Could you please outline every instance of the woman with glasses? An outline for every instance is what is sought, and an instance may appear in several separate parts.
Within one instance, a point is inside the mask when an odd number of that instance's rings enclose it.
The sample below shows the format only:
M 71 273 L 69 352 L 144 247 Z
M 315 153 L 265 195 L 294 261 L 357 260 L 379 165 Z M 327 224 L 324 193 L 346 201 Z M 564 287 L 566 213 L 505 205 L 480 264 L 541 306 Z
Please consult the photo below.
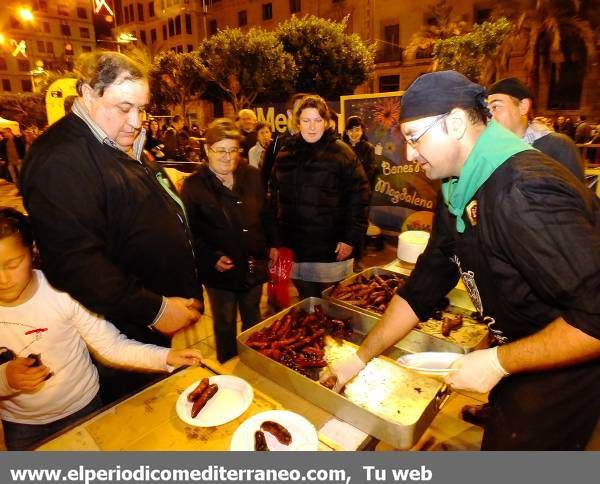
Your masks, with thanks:
M 353 273 L 353 252 L 362 239 L 366 230 L 369 193 L 368 181 L 364 171 L 354 152 L 342 141 L 336 138 L 335 134 L 329 127 L 330 110 L 322 97 L 310 95 L 303 98 L 295 111 L 294 120 L 300 130 L 278 153 L 270 181 L 271 201 L 276 205 L 280 232 L 286 245 L 294 251 L 295 261 L 292 276 L 301 298 L 320 296 L 323 289 Z
M 202 164 L 194 174 L 185 180 L 182 193 L 195 243 L 201 281 L 205 286 L 211 303 L 218 361 L 223 362 L 236 355 L 236 324 L 238 307 L 242 321 L 242 331 L 251 327 L 261 320 L 259 306 L 263 284 L 268 278 L 268 264 L 275 262 L 277 255 L 272 219 L 266 203 L 265 191 L 258 170 L 247 163 L 241 163 L 241 133 L 232 121 L 222 118 L 212 122 L 207 129 L 204 148 L 209 163 Z

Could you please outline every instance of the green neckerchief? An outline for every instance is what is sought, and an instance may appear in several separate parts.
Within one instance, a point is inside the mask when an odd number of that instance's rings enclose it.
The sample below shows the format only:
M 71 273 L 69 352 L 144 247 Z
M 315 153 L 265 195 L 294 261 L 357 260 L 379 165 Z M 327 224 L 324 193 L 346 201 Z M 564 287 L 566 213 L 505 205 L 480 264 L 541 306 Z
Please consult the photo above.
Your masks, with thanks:
M 458 178 L 450 178 L 442 183 L 442 191 L 445 202 L 449 209 L 450 213 L 456 216 L 456 228 L 459 233 L 465 232 L 465 223 L 462 217 L 466 206 L 471 200 L 475 194 L 494 172 L 497 168 L 513 155 L 522 151 L 535 149 L 517 136 L 494 121 L 490 121 L 473 148 L 466 161 Z

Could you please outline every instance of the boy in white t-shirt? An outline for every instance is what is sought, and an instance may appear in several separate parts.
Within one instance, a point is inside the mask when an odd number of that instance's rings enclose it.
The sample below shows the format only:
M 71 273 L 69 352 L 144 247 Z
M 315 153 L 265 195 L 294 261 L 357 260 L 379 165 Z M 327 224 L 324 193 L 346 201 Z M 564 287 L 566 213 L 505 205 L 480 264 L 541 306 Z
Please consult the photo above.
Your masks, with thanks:
M 179 366 L 200 363 L 202 354 L 196 349 L 172 350 L 127 339 L 110 323 L 91 313 L 67 294 L 59 291 L 50 286 L 42 272 L 32 268 L 33 244 L 29 222 L 26 216 L 11 208 L 0 208 L 0 417 L 3 423 L 6 445 L 9 450 L 25 450 L 100 407 L 98 375 L 87 348 L 86 343 L 98 358 L 127 368 L 170 371 Z

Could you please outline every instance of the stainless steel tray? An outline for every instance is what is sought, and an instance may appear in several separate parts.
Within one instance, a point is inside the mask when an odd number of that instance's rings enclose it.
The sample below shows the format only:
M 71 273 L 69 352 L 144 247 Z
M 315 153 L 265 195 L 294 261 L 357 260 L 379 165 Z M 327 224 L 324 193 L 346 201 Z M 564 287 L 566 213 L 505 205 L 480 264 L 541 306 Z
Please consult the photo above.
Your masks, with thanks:
M 447 396 L 445 385 L 440 381 L 410 372 L 385 357 L 377 358 L 370 362 L 357 378 L 346 387 L 346 397 L 336 393 L 245 345 L 245 341 L 255 332 L 269 326 L 290 310 L 286 310 L 269 318 L 239 335 L 237 341 L 239 357 L 247 365 L 268 378 L 361 430 L 400 449 L 407 449 L 412 447 L 431 423 Z M 376 318 L 332 302 L 317 298 L 309 298 L 298 303 L 292 307 L 313 313 L 315 305 L 321 305 L 325 313 L 332 317 L 345 319 L 350 318 L 359 342 L 376 322 Z M 394 348 L 400 354 L 410 353 L 436 347 L 439 343 L 437 339 L 425 334 L 414 331 Z M 328 337 L 326 349 L 326 359 L 331 363 L 356 349 L 351 343 L 338 344 Z
M 424 349 L 420 351 L 446 351 L 466 353 L 489 346 L 489 331 L 486 325 L 478 322 L 471 317 L 472 309 L 456 306 L 451 304 L 448 309 L 449 314 L 463 314 L 463 325 L 459 328 L 452 331 L 448 337 L 442 335 L 441 330 L 442 321 L 431 319 L 421 323 L 415 331 L 422 332 L 445 343 L 427 343 L 433 345 L 432 349 Z M 370 267 L 359 274 L 355 274 L 337 283 L 343 286 L 353 284 L 361 276 L 368 280 L 375 275 L 398 275 L 406 279 L 409 278 L 405 274 L 379 267 Z M 343 306 L 363 313 L 373 317 L 377 320 L 381 319 L 382 313 L 359 307 L 331 297 L 336 285 L 329 287 L 322 292 L 323 298 Z M 445 349 L 446 343 L 458 349 Z

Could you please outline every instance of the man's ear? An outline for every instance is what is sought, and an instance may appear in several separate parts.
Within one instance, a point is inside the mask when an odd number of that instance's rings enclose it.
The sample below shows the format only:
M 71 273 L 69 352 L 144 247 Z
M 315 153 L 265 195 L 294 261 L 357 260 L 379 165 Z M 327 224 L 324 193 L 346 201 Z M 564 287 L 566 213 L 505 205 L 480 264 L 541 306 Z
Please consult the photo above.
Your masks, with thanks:
M 96 95 L 93 89 L 89 84 L 85 83 L 83 83 L 81 87 L 81 97 L 86 108 L 89 108 L 90 103 L 91 103 L 94 96 Z
M 448 134 L 452 137 L 458 140 L 462 139 L 466 132 L 468 123 L 467 114 L 465 111 L 459 108 L 454 108 L 450 113 L 447 119 L 447 124 Z
M 528 115 L 532 107 L 532 100 L 528 98 L 525 98 L 519 101 L 519 111 L 521 115 Z

